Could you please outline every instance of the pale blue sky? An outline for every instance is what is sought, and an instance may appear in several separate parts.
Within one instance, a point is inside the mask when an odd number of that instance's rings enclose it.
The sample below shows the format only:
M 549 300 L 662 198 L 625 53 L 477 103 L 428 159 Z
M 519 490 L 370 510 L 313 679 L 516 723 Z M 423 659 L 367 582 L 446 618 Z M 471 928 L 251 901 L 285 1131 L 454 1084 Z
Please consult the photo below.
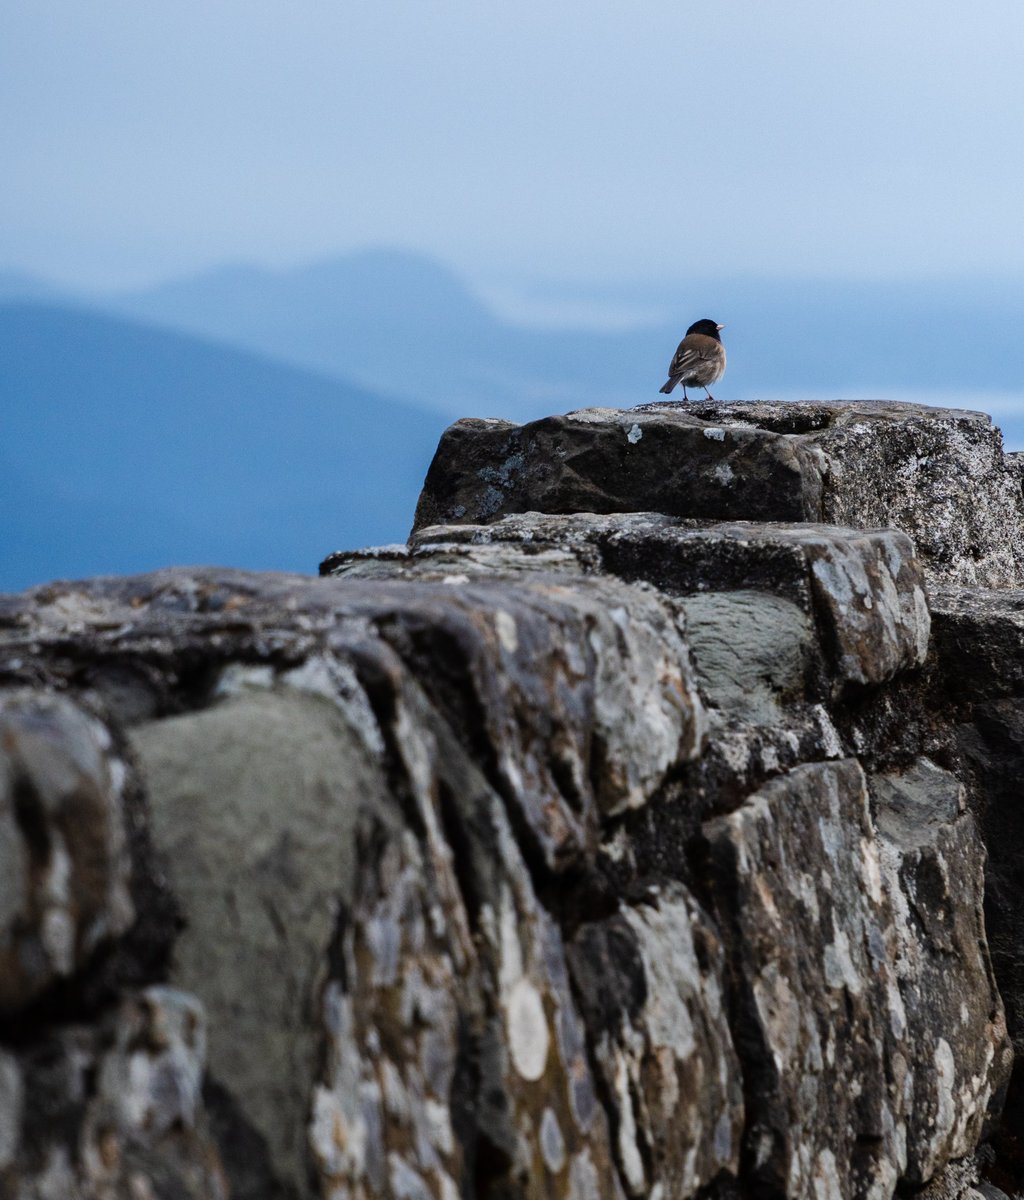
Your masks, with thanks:
M 1024 84 L 1024 7 L 1019 0 L 978 0 L 969 8 L 916 0 L 830 4 L 821 0 L 609 3 L 598 0 L 394 0 L 7 0 L 0 16 L 0 264 L 87 286 L 119 285 L 192 270 L 226 259 L 286 264 L 371 244 L 397 244 L 433 252 L 479 282 L 538 277 L 586 279 L 751 273 L 882 277 L 1024 272 Z

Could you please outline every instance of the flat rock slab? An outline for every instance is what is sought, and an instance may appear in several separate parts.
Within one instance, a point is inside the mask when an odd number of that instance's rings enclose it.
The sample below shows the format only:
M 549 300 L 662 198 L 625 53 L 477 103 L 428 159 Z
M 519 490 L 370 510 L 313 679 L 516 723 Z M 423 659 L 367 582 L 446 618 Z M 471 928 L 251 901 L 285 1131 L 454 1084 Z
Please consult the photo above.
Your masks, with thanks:
M 166 694 L 193 665 L 201 690 L 232 660 L 268 659 L 285 669 L 325 650 L 359 659 L 388 649 L 421 678 L 434 700 L 476 745 L 485 745 L 501 789 L 521 812 L 546 863 L 563 866 L 593 847 L 601 817 L 643 806 L 675 764 L 699 756 L 707 725 L 675 609 L 656 594 L 610 578 L 582 578 L 569 583 L 563 576 L 534 573 L 519 580 L 454 574 L 441 579 L 315 579 L 210 568 L 52 585 L 0 600 L 0 681 L 30 682 L 40 663 L 26 669 L 32 656 L 46 656 L 58 677 L 77 680 L 85 642 L 89 647 L 88 681 L 126 722 L 133 725 L 181 704 Z
M 1023 578 L 1021 472 L 1015 457 L 1003 454 L 1001 435 L 986 414 L 880 401 L 826 403 L 664 403 L 628 410 L 586 409 L 525 424 L 475 419 L 458 421 L 444 433 L 427 476 L 415 517 L 414 531 L 429 525 L 492 522 L 510 513 L 651 512 L 709 520 L 811 521 L 862 528 L 896 527 L 913 539 L 931 578 L 993 587 L 1012 586 Z
M 825 525 L 760 522 L 706 523 L 649 513 L 557 517 L 531 512 L 503 517 L 492 524 L 429 526 L 412 535 L 409 548 L 397 546 L 330 556 L 321 566 L 322 572 L 347 577 L 374 578 L 394 577 L 455 578 L 461 573 L 515 575 L 542 570 L 614 575 L 631 582 L 646 582 L 679 597 L 716 597 L 715 603 L 727 604 L 722 594 L 761 596 L 765 593 L 796 606 L 817 629 L 835 686 L 883 682 L 902 670 L 920 665 L 926 657 L 930 624 L 922 565 L 908 536 L 896 530 L 862 530 Z

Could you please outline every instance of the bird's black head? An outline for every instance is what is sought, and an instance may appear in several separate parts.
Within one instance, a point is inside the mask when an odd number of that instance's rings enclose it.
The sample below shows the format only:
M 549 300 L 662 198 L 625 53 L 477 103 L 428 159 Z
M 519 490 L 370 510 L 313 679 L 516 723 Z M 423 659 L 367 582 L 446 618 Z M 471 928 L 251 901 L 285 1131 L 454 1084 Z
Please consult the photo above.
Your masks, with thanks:
M 719 340 L 719 331 L 724 327 L 709 319 L 701 319 L 691 325 L 686 331 L 687 335 L 694 333 L 706 335 Z

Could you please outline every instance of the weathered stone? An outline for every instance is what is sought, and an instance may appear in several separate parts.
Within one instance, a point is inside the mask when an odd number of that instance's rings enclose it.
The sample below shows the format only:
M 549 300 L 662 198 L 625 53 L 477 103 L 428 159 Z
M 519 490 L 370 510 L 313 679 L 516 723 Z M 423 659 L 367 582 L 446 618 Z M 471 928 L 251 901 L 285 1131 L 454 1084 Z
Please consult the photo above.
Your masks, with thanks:
M 533 510 L 552 513 L 644 511 L 725 520 L 756 513 L 778 520 L 816 519 L 821 505 L 821 471 L 813 453 L 797 438 L 766 432 L 749 424 L 728 430 L 713 427 L 682 408 L 667 405 L 659 412 L 588 409 L 519 426 L 508 422 L 461 420 L 446 430 L 430 468 L 418 506 L 414 527 L 491 520 L 509 513 Z
M 1024 773 L 1024 592 L 942 587 L 933 596 L 937 686 L 947 707 L 947 737 L 964 766 L 969 796 L 987 852 L 985 875 L 985 920 L 995 974 L 1005 1006 L 1007 1023 L 1018 1056 L 1007 1099 L 1006 1114 L 997 1140 L 1001 1160 L 1012 1164 L 1012 1183 L 1024 1189 L 1024 991 L 1024 873 L 1020 849 L 1024 842 L 1024 813 L 1020 803 Z
M 356 832 L 361 813 L 370 810 L 383 820 L 389 811 L 386 782 L 339 703 L 282 684 L 274 690 L 236 675 L 225 683 L 226 698 L 204 711 L 140 725 L 132 739 L 148 785 L 155 839 L 188 922 L 176 945 L 172 978 L 177 985 L 200 996 L 210 1018 L 210 1070 L 215 1080 L 231 1092 L 245 1120 L 265 1141 L 278 1183 L 300 1195 L 305 1181 L 304 1110 L 295 1100 L 312 1094 L 317 1038 L 311 1015 L 339 904 L 350 904 L 355 872 Z
M 409 834 L 361 858 L 360 892 L 339 926 L 339 957 L 323 997 L 328 1061 L 316 1094 L 310 1138 L 323 1189 L 327 1195 L 453 1197 L 467 1194 L 533 1197 L 621 1197 L 606 1120 L 590 1075 L 584 1031 L 571 994 L 560 929 L 538 899 L 501 801 L 416 684 L 393 671 L 389 674 L 388 741 L 397 735 L 404 790 L 425 836 L 419 846 Z M 456 860 L 447 840 L 460 847 Z
M 733 814 L 707 824 L 715 893 L 741 974 L 739 1036 L 747 1047 L 748 1145 L 760 1186 L 798 1197 L 831 1186 L 839 1197 L 890 1195 L 898 1180 L 921 1183 L 975 1147 L 993 1095 L 1005 1084 L 1011 1063 L 1001 1006 L 987 959 L 981 911 L 981 852 L 956 779 L 928 763 L 876 781 L 882 836 L 877 838 L 869 815 L 864 777 L 855 761 L 801 767 L 764 787 Z
M 656 595 L 606 579 L 569 579 L 523 569 L 521 556 L 512 549 L 490 554 L 484 579 L 470 557 L 453 568 L 447 558 L 422 560 L 410 571 L 401 559 L 389 565 L 392 579 L 416 580 L 420 587 L 393 583 L 393 616 L 380 623 L 381 634 L 420 677 L 431 696 L 469 736 L 483 737 L 494 751 L 498 785 L 522 813 L 546 862 L 554 870 L 595 847 L 599 817 L 642 806 L 674 764 L 699 756 L 703 746 L 705 721 L 676 607 Z M 354 583 L 362 579 L 363 560 L 353 563 L 342 577 Z M 371 578 L 381 579 L 386 560 L 370 559 Z M 381 592 L 373 591 L 373 603 L 379 610 Z
M 572 969 L 606 1094 L 612 1098 L 616 1148 L 623 1177 L 630 1195 L 688 1197 L 724 1173 L 737 1175 L 743 1122 L 742 1078 L 726 1015 L 723 950 L 710 919 L 685 889 L 674 883 L 603 921 L 584 924 L 577 932 L 570 951 Z
M 359 891 L 340 918 L 334 978 L 327 981 L 321 1001 L 326 1056 L 315 1088 L 308 1137 L 322 1195 L 459 1195 L 466 1170 L 465 1149 L 454 1128 L 451 1106 L 464 1024 L 459 1015 L 462 987 L 471 975 L 474 957 L 460 906 L 445 905 L 416 838 L 408 833 L 387 841 L 361 866 Z
M 487 548 L 508 544 L 522 546 L 526 564 L 570 553 L 585 572 L 604 571 L 631 581 L 643 580 L 672 593 L 766 592 L 797 605 L 819 626 L 819 636 L 838 683 L 878 683 L 923 662 L 927 651 L 929 619 L 921 564 L 907 535 L 893 530 L 865 530 L 819 525 L 740 522 L 709 524 L 645 513 L 602 516 L 587 514 L 555 518 L 534 513 L 503 517 L 490 525 L 457 525 L 423 528 L 411 539 L 411 550 L 401 557 L 406 570 L 423 570 L 430 561 L 447 562 L 457 572 L 460 548 L 468 561 L 495 562 Z M 362 565 L 340 555 L 327 560 L 324 567 L 339 574 Z
M 876 805 L 882 875 L 892 902 L 898 946 L 896 969 L 906 1018 L 901 1040 L 910 1046 L 908 1086 L 914 1090 L 907 1137 L 907 1177 L 916 1183 L 930 1179 L 947 1160 L 965 1157 L 979 1142 L 993 1095 L 1006 1085 L 1013 1061 L 1001 1001 L 989 960 L 983 911 L 984 853 L 972 815 L 966 812 L 963 783 L 925 758 L 903 772 L 873 777 L 870 788 Z
M 801 697 L 818 649 L 809 617 L 790 601 L 752 590 L 691 595 L 680 603 L 686 615 L 687 636 L 703 692 L 715 708 L 759 724 L 780 724 L 783 719 L 783 703 Z
M 22 691 L 0 696 L 0 1016 L 10 1016 L 23 1008 L 53 984 L 74 974 L 98 949 L 127 930 L 135 917 L 130 892 L 130 863 L 124 822 L 123 793 L 127 770 L 103 724 L 64 697 Z
M 228 1189 L 217 1151 L 209 1137 L 201 1094 L 206 1032 L 203 1009 L 194 997 L 165 987 L 151 987 L 127 996 L 117 1008 L 104 1014 L 98 1027 L 59 1027 L 13 1056 L 0 1055 L 0 1190 L 5 1197 L 29 1200 L 136 1200 L 140 1197 L 167 1196 L 182 1200 L 227 1200 Z
M 985 904 L 994 964 L 1007 1009 L 1008 1024 L 1019 1054 L 1024 1052 L 1024 906 L 1021 902 L 1024 874 L 1019 848 L 1024 844 L 1024 815 L 1020 803 L 1024 763 L 1024 591 L 1003 592 L 947 588 L 938 589 L 934 598 L 937 664 L 942 685 L 949 695 L 950 737 L 964 761 L 971 786 L 971 799 L 987 850 Z
M 854 761 L 803 766 L 766 785 L 734 813 L 706 825 L 714 891 L 740 984 L 737 1038 L 746 1046 L 747 1138 L 754 1187 L 789 1197 L 832 1194 L 839 1198 L 891 1195 L 905 1165 L 905 1073 L 912 1065 L 895 1057 L 895 1044 L 905 1035 L 906 1019 L 894 969 L 891 908 L 883 887 L 862 772 Z
M 1010 1057 L 986 948 L 978 828 L 1006 835 L 992 857 L 989 909 L 1004 921 L 994 961 L 1000 981 L 1014 979 L 1020 884 L 1015 878 L 1024 658 L 1012 602 L 945 593 L 937 578 L 1003 580 L 1018 539 L 1019 464 L 998 454 L 998 435 L 976 416 L 897 406 L 687 406 L 624 414 L 588 412 L 518 431 L 492 422 L 470 432 L 487 454 L 465 467 L 488 512 L 419 530 L 409 545 L 330 557 L 321 580 L 210 569 L 50 586 L 0 601 L 0 682 L 63 695 L 104 730 L 125 772 L 135 926 L 110 936 L 70 977 L 74 987 L 22 1008 L 15 1028 L 0 1028 L 0 1194 L 15 1200 L 217 1196 L 227 1176 L 234 1200 L 645 1197 L 883 1200 L 926 1184 L 960 1200 L 978 1200 L 987 1120 L 996 1120 Z M 184 919 L 169 962 L 143 953 L 152 899 L 137 881 L 165 868 L 136 854 L 133 830 L 147 808 Z M 128 986 L 123 1010 L 83 982 L 118 955 L 136 964 L 107 978 L 187 987 L 188 995 Z M 1012 1190 L 1013 1134 L 1004 1121 L 990 1183 Z M 0 824 L 0 855 L 15 864 L 21 828 Z M 522 461 L 494 460 L 495 439 L 518 437 Z M 922 566 L 939 600 L 931 646 Z M 607 513 L 511 512 L 566 502 Z M 200 1003 L 209 1015 L 210 1070 L 203 1075 Z M 921 559 L 904 531 L 936 536 Z
M 978 1166 L 973 1156 L 952 1162 L 922 1189 L 916 1193 L 917 1200 L 986 1200 L 984 1194 L 976 1190 L 976 1186 L 979 1182 Z
M 750 519 L 826 523 L 864 529 L 894 527 L 909 534 L 932 578 L 1001 587 L 1024 579 L 1021 564 L 1024 537 L 1019 472 L 1005 462 L 999 433 L 984 414 L 887 402 L 862 401 L 804 404 L 663 403 L 630 410 L 588 409 L 519 426 L 506 422 L 463 420 L 446 430 L 428 474 L 413 526 L 490 522 L 510 513 L 651 512 L 710 520 Z

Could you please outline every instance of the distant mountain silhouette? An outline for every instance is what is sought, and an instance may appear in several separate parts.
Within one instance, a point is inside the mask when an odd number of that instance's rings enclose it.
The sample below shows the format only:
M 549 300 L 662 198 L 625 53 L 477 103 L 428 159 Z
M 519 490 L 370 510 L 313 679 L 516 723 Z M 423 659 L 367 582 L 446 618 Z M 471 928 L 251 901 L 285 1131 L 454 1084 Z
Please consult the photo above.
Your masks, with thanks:
M 634 387 L 654 353 L 660 372 L 664 338 L 640 338 L 639 343 L 578 331 L 523 328 L 500 320 L 454 273 L 427 257 L 392 249 L 359 253 L 288 270 L 229 267 L 105 300 L 106 307 L 134 318 L 209 337 L 430 405 L 448 415 L 489 415 L 523 419 L 594 402 L 635 404 L 647 398 L 646 387 Z
M 21 304 L 0 306 L 0 529 L 0 590 L 16 589 L 48 578 L 131 572 L 174 563 L 209 563 L 314 572 L 321 557 L 335 548 L 405 540 L 422 480 L 445 420 L 414 406 L 236 350 L 76 308 Z
M 227 267 L 150 289 L 89 300 L 61 298 L 52 286 L 17 273 L 0 273 L 0 320 L 0 521 L 0 589 L 54 576 L 130 571 L 184 560 L 308 570 L 330 549 L 404 538 L 421 481 L 443 425 L 459 414 L 524 420 L 587 405 L 630 406 L 656 400 L 669 359 L 686 324 L 705 314 L 724 323 L 729 366 L 717 398 L 905 398 L 991 411 L 1012 449 L 1024 446 L 1024 283 L 984 280 L 890 283 L 740 279 L 537 289 L 543 307 L 607 304 L 610 309 L 665 313 L 664 322 L 619 330 L 537 328 L 502 320 L 453 273 L 425 256 L 382 249 L 286 270 Z
M 14 301 L 53 302 L 62 302 L 65 298 L 58 286 L 30 274 L 13 270 L 0 270 L 0 302 L 6 303 Z
M 1024 381 L 1024 282 L 983 280 L 875 282 L 774 279 L 681 279 L 677 284 L 645 283 L 537 290 L 547 307 L 605 301 L 611 308 L 663 312 L 663 321 L 619 331 L 537 328 L 503 322 L 449 270 L 423 255 L 381 250 L 345 256 L 290 270 L 226 268 L 109 301 L 125 314 L 211 337 L 430 405 L 450 415 L 493 415 L 524 419 L 587 404 L 630 406 L 655 399 L 677 341 L 690 321 L 707 314 L 724 323 L 730 368 L 715 394 L 725 399 L 873 397 L 932 392 L 938 404 L 946 397 L 985 408 L 985 392 L 1020 390 Z

